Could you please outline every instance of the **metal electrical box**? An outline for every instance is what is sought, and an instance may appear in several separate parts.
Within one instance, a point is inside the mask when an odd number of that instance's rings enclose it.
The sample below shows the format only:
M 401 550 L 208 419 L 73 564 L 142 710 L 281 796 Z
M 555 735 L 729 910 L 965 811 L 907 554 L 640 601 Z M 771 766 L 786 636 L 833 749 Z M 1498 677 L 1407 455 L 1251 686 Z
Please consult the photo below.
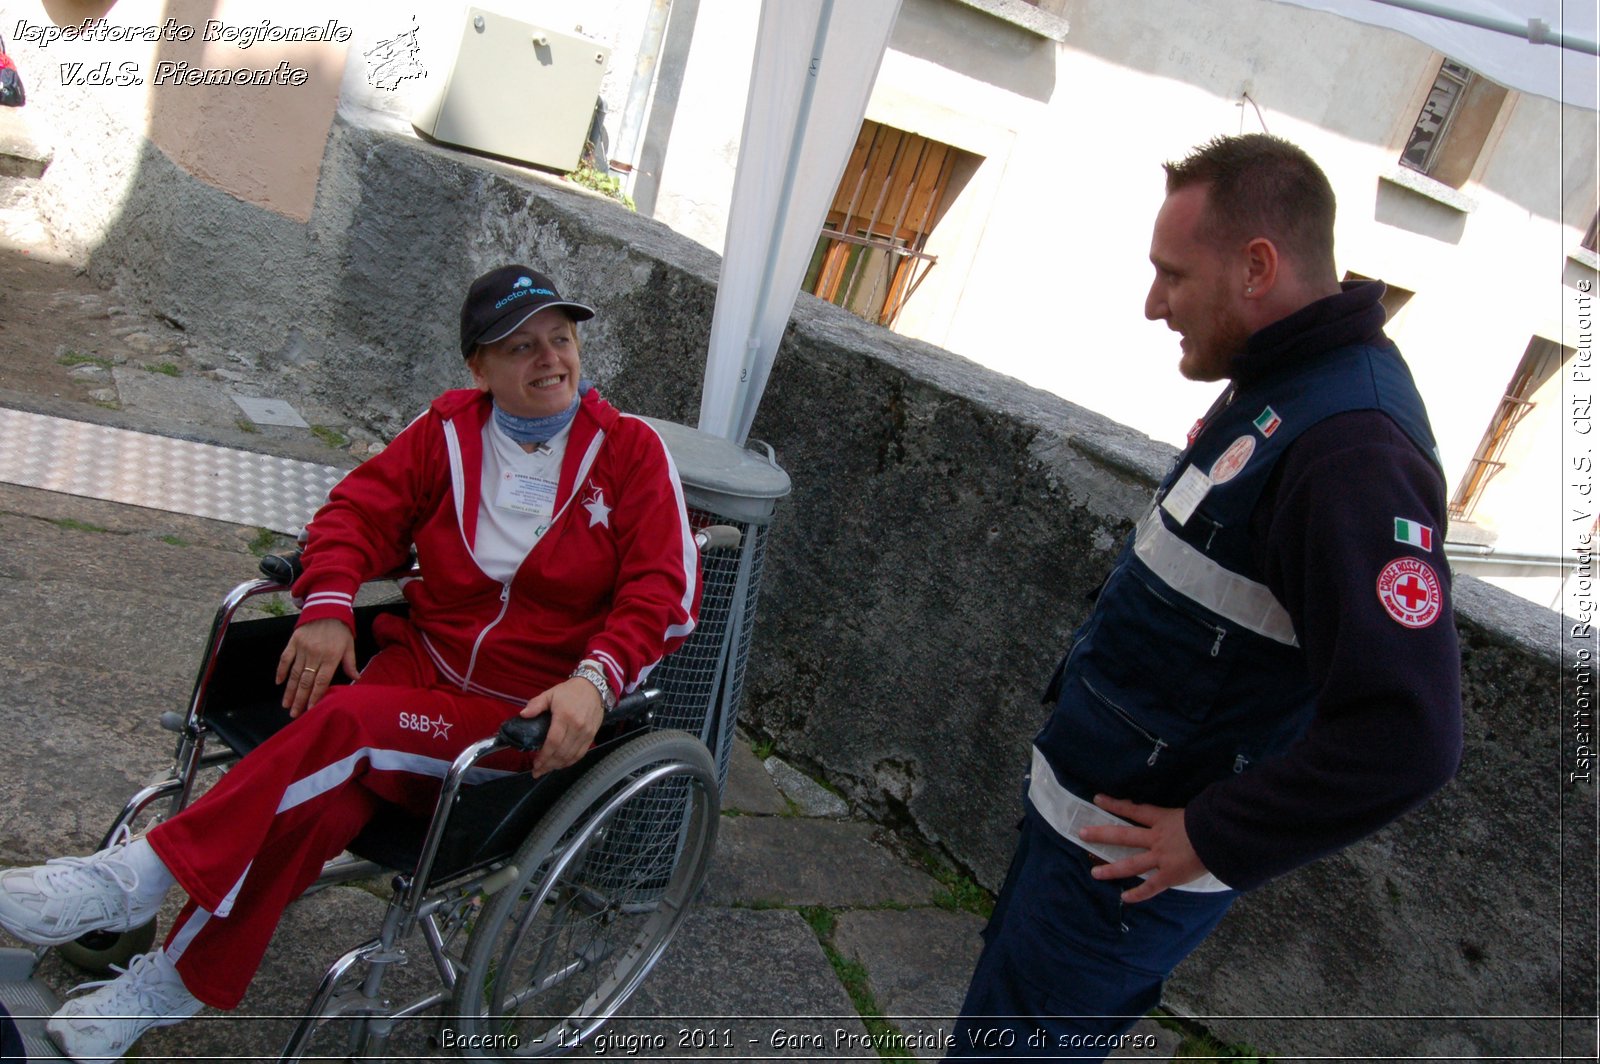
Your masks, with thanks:
M 592 40 L 553 31 L 495 12 L 468 6 L 453 63 L 438 83 L 438 93 L 424 103 L 412 120 L 416 129 L 433 140 L 563 171 L 575 169 L 585 145 L 610 50 Z

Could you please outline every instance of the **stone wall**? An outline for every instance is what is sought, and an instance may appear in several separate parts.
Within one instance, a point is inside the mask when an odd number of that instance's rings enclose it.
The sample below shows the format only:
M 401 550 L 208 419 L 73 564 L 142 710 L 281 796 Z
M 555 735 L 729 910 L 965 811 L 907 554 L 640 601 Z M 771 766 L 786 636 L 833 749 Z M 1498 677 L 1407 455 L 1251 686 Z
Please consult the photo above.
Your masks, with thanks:
M 934 845 L 992 890 L 1005 870 L 1029 740 L 1044 715 L 1037 694 L 1171 451 L 1107 419 L 801 296 L 753 434 L 773 445 L 795 484 L 772 529 L 750 669 L 744 722 L 877 816 Z M 96 276 L 188 328 L 192 340 L 252 359 L 286 399 L 311 394 L 377 431 L 392 431 L 461 373 L 454 321 L 461 291 L 476 272 L 507 259 L 539 264 L 600 313 L 584 334 L 586 371 L 630 410 L 693 424 L 715 291 L 716 257 L 659 225 L 569 187 L 339 121 L 329 141 L 318 202 L 308 225 L 294 224 L 198 183 L 147 146 L 104 234 L 72 247 Z M 1215 1020 L 1213 1029 L 1278 1053 L 1465 1056 L 1558 1052 L 1560 1011 L 1587 1011 L 1581 989 L 1592 984 L 1594 791 L 1563 783 L 1563 635 L 1560 617 L 1465 578 L 1457 594 L 1466 683 L 1467 753 L 1459 779 L 1432 804 L 1358 847 L 1256 892 L 1176 977 L 1168 999 L 1197 1015 L 1300 1017 Z M 59 218 L 111 194 L 67 153 L 48 176 L 44 196 Z M 1472 1015 L 1535 1016 L 1544 1020 L 1447 1019 Z

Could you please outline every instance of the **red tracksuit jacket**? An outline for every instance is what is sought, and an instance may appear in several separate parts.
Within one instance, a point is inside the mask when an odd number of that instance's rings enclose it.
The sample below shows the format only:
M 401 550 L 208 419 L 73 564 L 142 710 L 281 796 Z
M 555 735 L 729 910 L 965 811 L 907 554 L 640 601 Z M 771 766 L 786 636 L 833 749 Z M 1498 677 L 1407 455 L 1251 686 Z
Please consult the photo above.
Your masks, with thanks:
M 309 525 L 303 573 L 293 592 L 304 603 L 300 624 L 331 616 L 351 623 L 351 599 L 361 583 L 402 567 L 414 542 L 423 577 L 402 583 L 414 625 L 440 674 L 467 691 L 520 703 L 567 678 L 579 660 L 590 657 L 605 666 L 614 691 L 625 693 L 637 687 L 661 658 L 691 632 L 699 600 L 698 561 L 675 467 L 661 439 L 643 420 L 620 413 L 591 388 L 580 401 L 564 456 L 551 526 L 506 585 L 484 574 L 472 554 L 479 508 L 483 426 L 493 411 L 489 395 L 471 388 L 444 393 L 383 451 L 346 476 Z

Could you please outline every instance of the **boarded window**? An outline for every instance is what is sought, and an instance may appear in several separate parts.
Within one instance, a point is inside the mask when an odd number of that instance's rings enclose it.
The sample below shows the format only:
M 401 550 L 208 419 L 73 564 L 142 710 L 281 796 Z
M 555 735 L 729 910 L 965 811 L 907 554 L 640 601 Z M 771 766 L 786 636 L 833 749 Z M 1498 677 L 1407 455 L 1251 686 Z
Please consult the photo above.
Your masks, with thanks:
M 982 159 L 925 137 L 867 120 L 863 124 L 828 213 L 804 283 L 806 290 L 879 324 L 890 325 L 937 260 L 924 252 L 927 238 L 943 214 L 949 198 Z
M 1467 181 L 1487 141 L 1490 130 L 1507 95 L 1506 89 L 1480 76 L 1462 64 L 1446 59 L 1442 63 L 1434 84 L 1410 134 L 1400 160 L 1401 164 L 1458 189 Z
M 1508 384 L 1479 446 L 1464 474 L 1449 505 L 1450 516 L 1469 520 L 1489 481 L 1505 467 L 1503 454 L 1516 427 L 1536 406 L 1531 398 L 1574 351 L 1550 340 L 1535 336 L 1530 341 L 1512 379 Z

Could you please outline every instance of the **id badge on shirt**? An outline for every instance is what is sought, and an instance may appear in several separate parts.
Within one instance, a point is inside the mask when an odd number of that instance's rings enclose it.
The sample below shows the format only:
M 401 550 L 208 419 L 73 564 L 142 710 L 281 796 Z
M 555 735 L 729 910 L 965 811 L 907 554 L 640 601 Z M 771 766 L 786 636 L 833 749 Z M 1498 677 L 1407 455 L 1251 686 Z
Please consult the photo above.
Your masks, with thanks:
M 496 507 L 505 510 L 547 520 L 553 514 L 557 483 L 540 477 L 506 471 L 502 476 L 495 500 Z
M 1186 469 L 1177 482 L 1161 502 L 1161 508 L 1167 511 L 1181 526 L 1185 525 L 1213 485 L 1213 480 L 1192 465 Z

